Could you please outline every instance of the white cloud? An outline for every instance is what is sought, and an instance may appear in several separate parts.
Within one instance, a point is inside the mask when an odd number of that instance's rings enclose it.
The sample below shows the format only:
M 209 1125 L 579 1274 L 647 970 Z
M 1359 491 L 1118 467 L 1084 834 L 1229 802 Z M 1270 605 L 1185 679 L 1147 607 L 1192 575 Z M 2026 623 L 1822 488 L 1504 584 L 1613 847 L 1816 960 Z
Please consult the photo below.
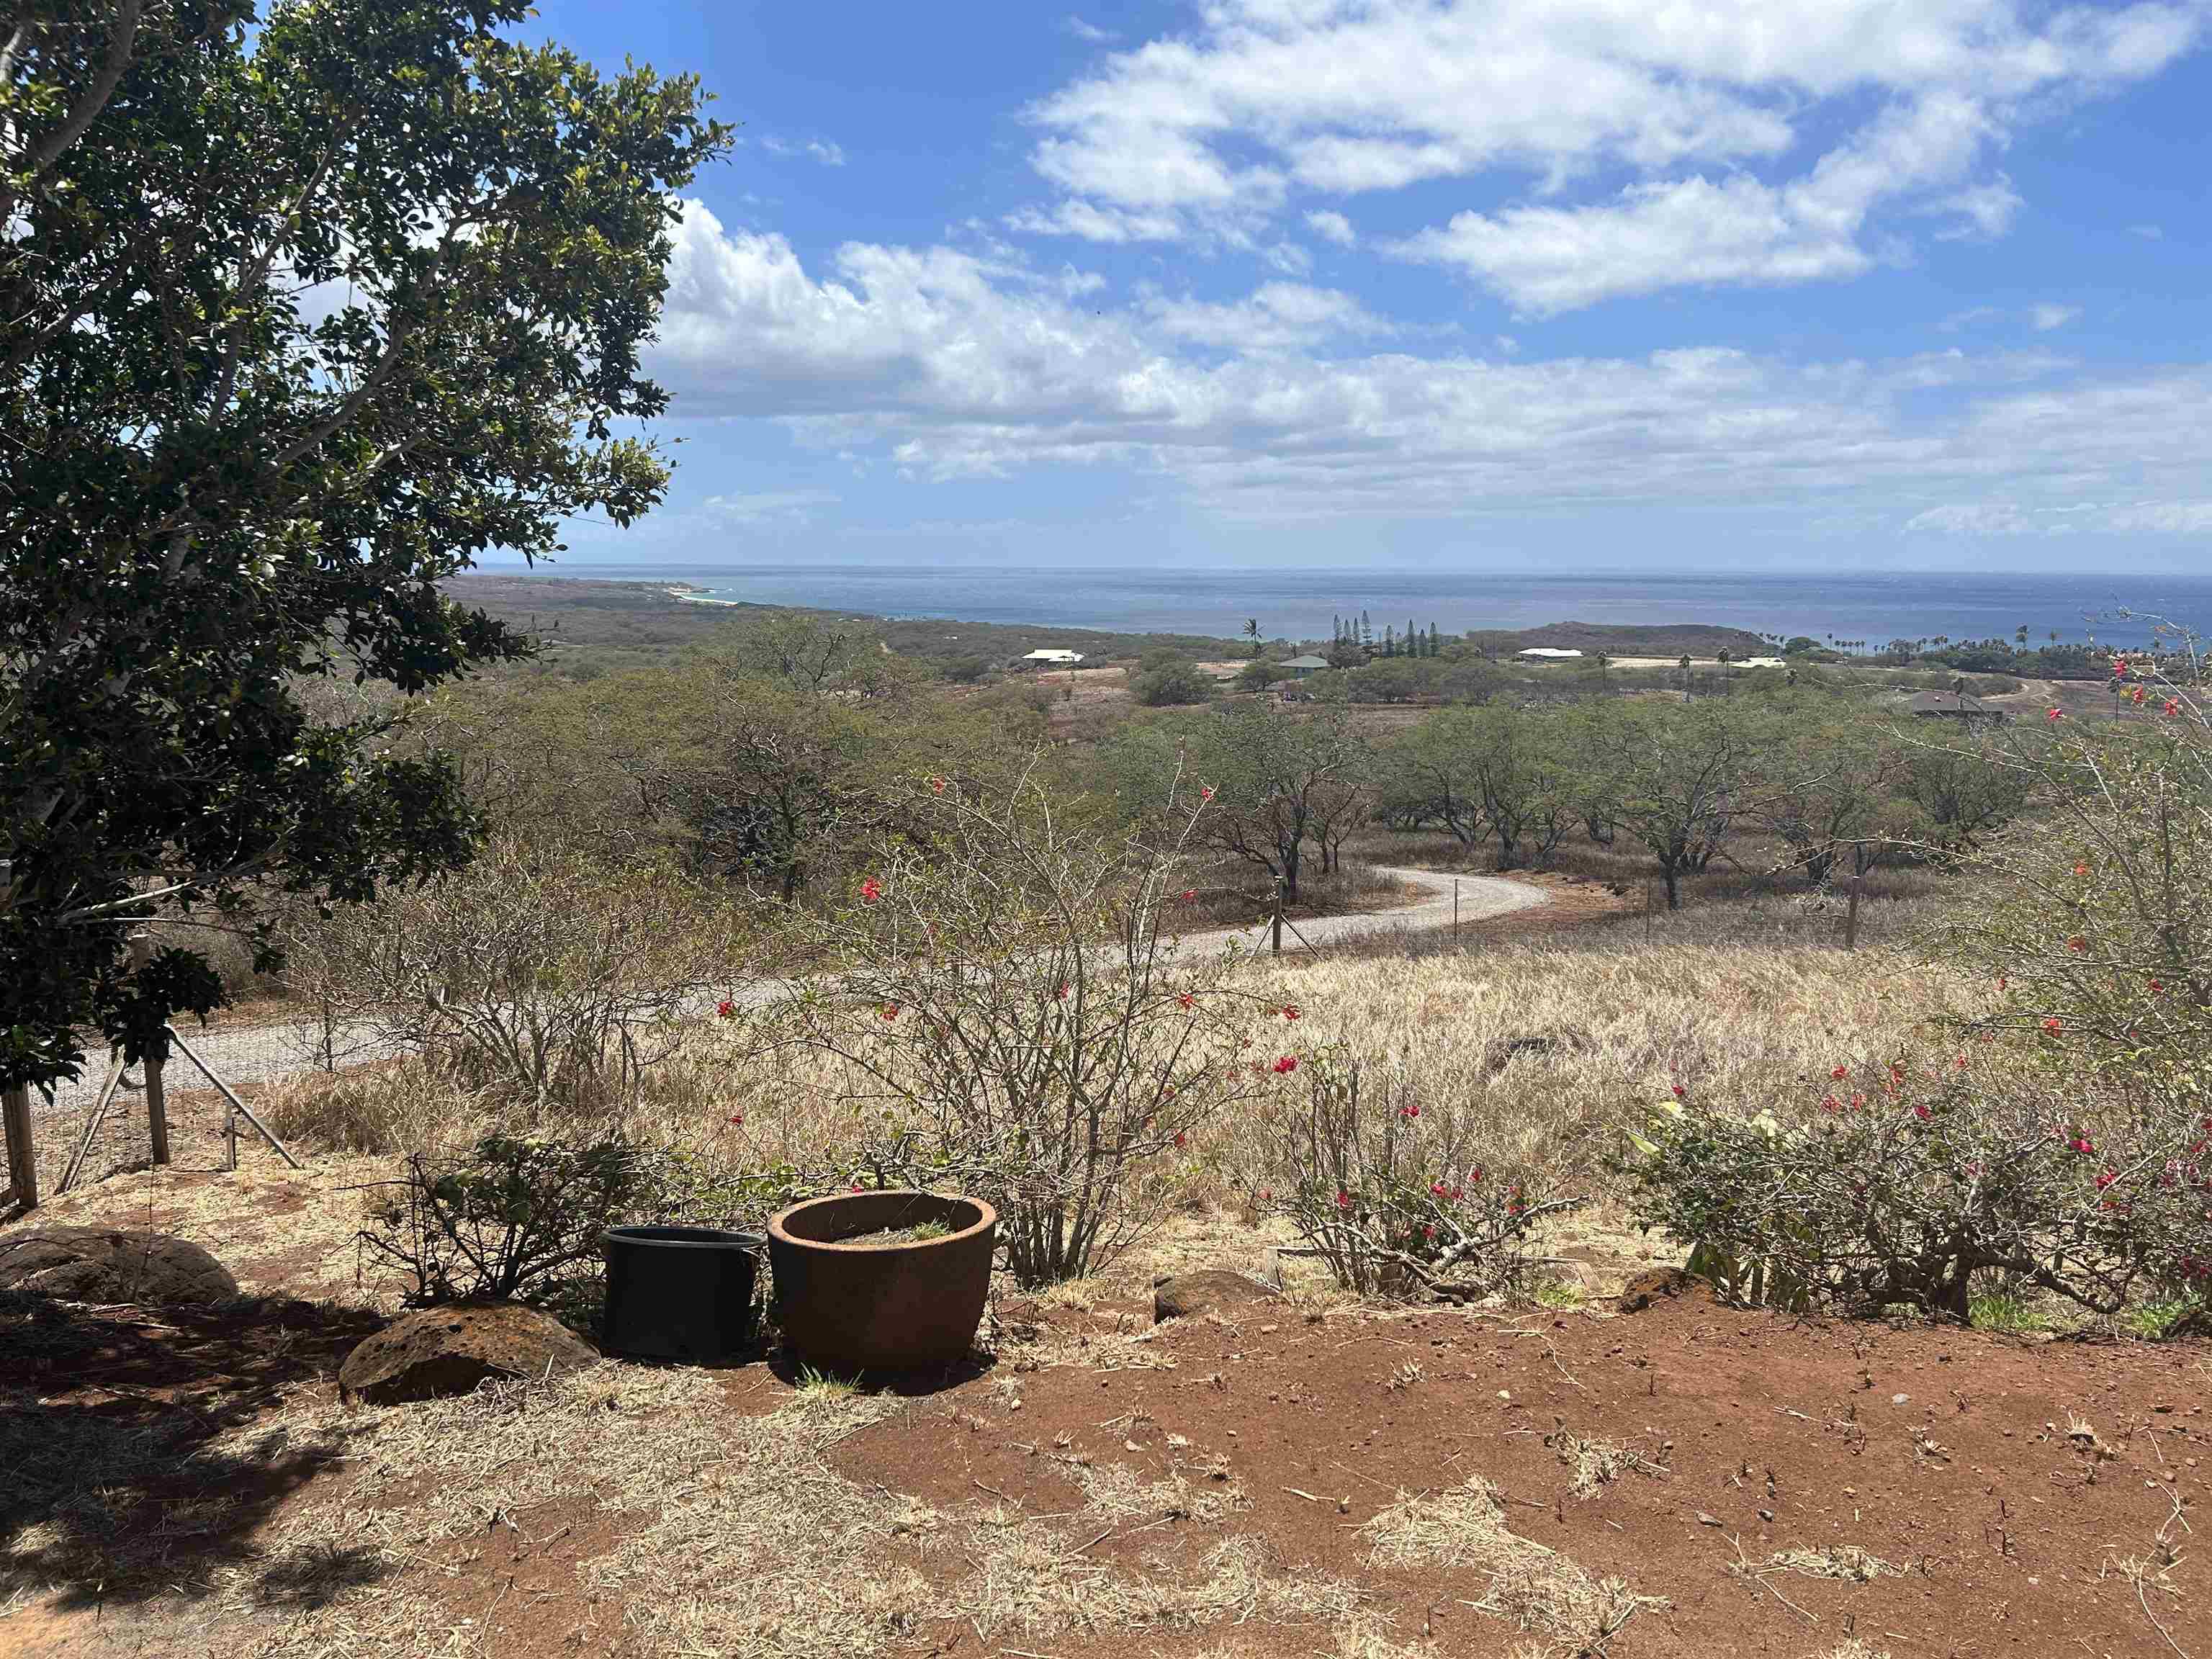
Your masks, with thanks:
M 840 146 L 830 141 L 813 139 L 800 141 L 766 135 L 760 141 L 763 148 L 776 155 L 788 157 L 804 155 L 825 166 L 842 167 L 846 164 L 846 158 Z
M 1115 32 L 1091 24 L 1078 15 L 1069 14 L 1063 20 L 1062 26 L 1067 33 L 1088 43 L 1101 44 L 1111 41 L 1120 38 Z
M 1768 284 L 1848 276 L 1910 244 L 1876 213 L 1938 220 L 1937 236 L 2003 234 L 2022 203 L 1993 160 L 2014 131 L 2083 96 L 2159 72 L 2203 36 L 2208 11 L 2194 0 L 2028 8 L 2008 0 L 1692 0 L 1656 8 L 1644 0 L 1209 0 L 1194 30 L 1114 53 L 1031 108 L 1034 168 L 1060 195 L 1026 222 L 1038 230 L 1130 240 L 1122 215 L 1141 216 L 1148 240 L 1175 235 L 1264 241 L 1262 226 L 1306 191 L 1392 191 L 1424 179 L 1460 179 L 1487 197 L 1410 243 L 1533 310 L 1556 309 L 1680 282 Z M 1808 133 L 1842 132 L 1809 168 L 1801 161 Z M 1601 198 L 1573 200 L 1577 184 L 1613 174 Z
M 817 509 L 836 505 L 840 498 L 832 493 L 813 490 L 719 494 L 709 496 L 702 502 L 700 510 L 722 527 L 754 527 L 773 524 L 802 523 L 811 518 Z
M 1269 283 L 1239 301 L 1230 303 L 1155 300 L 1147 311 L 1162 332 L 1171 338 L 1254 356 L 1311 349 L 1328 340 L 1386 336 L 1395 331 L 1390 325 L 1372 314 L 1347 293 L 1285 283 Z
M 2154 223 L 2136 223 L 2127 227 L 2128 233 L 2143 240 L 2162 240 L 2164 234 L 2162 227 Z
M 2049 331 L 2060 328 L 2080 316 L 2081 307 L 2046 301 L 2038 303 L 2030 307 L 2028 315 L 2032 326 L 2038 331 Z
M 1349 247 L 1353 246 L 1358 238 L 1350 220 L 1342 213 L 1332 210 L 1308 211 L 1304 221 L 1315 234 L 1340 246 Z
M 726 228 L 696 204 L 679 227 L 667 307 L 649 367 L 678 395 L 677 414 L 772 421 L 824 451 L 884 459 L 920 478 L 1001 474 L 1054 464 L 1113 465 L 1225 517 L 1442 514 L 1593 503 L 1767 508 L 1792 515 L 1987 535 L 2050 521 L 2111 533 L 2205 535 L 2212 469 L 2198 435 L 2212 428 L 2212 367 L 2088 370 L 2045 354 L 1940 352 L 1885 362 L 1801 362 L 1713 348 L 1614 357 L 1419 356 L 1392 349 L 1387 325 L 1340 291 L 1271 283 L 1236 301 L 1155 297 L 1139 311 L 1103 307 L 1061 272 L 950 250 L 848 244 L 816 275 L 781 235 Z

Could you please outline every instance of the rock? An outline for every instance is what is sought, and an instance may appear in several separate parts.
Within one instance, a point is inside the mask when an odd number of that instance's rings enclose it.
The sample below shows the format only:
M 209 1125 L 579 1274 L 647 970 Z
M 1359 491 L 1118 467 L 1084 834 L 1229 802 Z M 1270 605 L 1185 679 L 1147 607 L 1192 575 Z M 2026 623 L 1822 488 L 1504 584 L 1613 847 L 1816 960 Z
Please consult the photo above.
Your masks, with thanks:
M 516 1304 L 492 1303 L 426 1309 L 403 1315 L 354 1347 L 339 1370 L 343 1395 L 382 1405 L 467 1394 L 488 1378 L 541 1378 L 590 1364 L 599 1358 L 596 1349 L 544 1312 Z
M 1625 1314 L 1641 1312 L 1662 1300 L 1677 1297 L 1699 1286 L 1703 1282 L 1680 1267 L 1662 1267 L 1648 1269 L 1632 1277 L 1626 1284 L 1616 1303 L 1619 1312 Z
M 205 1249 L 184 1239 L 149 1231 L 81 1227 L 43 1229 L 0 1237 L 0 1289 L 23 1290 L 64 1300 L 93 1303 L 166 1304 L 218 1303 L 240 1296 L 238 1282 Z
M 1280 1292 L 1263 1282 L 1233 1271 L 1216 1269 L 1177 1274 L 1156 1281 L 1154 1314 L 1156 1323 L 1179 1317 L 1224 1312 L 1260 1304 L 1281 1301 Z

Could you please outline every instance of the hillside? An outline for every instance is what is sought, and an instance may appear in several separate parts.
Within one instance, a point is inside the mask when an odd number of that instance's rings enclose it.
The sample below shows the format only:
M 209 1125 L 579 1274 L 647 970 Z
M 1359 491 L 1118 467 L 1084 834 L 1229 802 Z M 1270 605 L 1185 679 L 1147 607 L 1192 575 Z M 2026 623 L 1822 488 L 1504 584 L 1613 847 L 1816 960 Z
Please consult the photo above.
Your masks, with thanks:
M 1699 659 L 1711 659 L 1724 649 L 1734 658 L 1771 653 L 1772 644 L 1753 632 L 1739 629 L 1690 623 L 1644 625 L 1595 623 L 1565 620 L 1525 630 L 1475 630 L 1466 635 L 1478 648 L 1492 654 L 1505 654 L 1535 647 L 1572 648 L 1593 654 L 1601 652 L 1617 657 L 1674 657 L 1686 654 Z

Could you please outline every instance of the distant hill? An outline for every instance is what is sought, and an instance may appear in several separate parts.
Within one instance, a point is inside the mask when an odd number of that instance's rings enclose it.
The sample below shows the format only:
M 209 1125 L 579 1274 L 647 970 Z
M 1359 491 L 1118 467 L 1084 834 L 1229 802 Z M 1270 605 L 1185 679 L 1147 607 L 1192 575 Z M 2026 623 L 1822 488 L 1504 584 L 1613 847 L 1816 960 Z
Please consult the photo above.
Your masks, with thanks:
M 1466 636 L 1480 649 L 1500 657 L 1535 647 L 1577 649 L 1589 655 L 1601 652 L 1614 657 L 1678 657 L 1685 654 L 1706 659 L 1726 649 L 1733 658 L 1772 653 L 1776 647 L 1756 634 L 1739 629 L 1698 623 L 1633 625 L 1563 621 L 1526 630 L 1478 630 Z

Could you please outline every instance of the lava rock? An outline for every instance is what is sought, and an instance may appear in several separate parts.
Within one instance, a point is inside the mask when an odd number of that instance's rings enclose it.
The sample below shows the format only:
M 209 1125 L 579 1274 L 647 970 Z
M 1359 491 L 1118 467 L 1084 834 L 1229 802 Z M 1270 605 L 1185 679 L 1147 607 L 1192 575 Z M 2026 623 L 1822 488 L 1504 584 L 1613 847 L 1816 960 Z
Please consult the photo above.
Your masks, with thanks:
M 1175 1318 L 1225 1312 L 1256 1304 L 1283 1300 L 1279 1292 L 1270 1285 L 1237 1272 L 1217 1268 L 1165 1277 L 1155 1283 L 1154 1316 L 1156 1324 Z
M 26 1291 L 64 1300 L 100 1304 L 205 1304 L 231 1300 L 241 1294 L 236 1280 L 207 1250 L 184 1239 L 149 1231 L 81 1227 L 42 1229 L 0 1237 L 0 1289 Z
M 1678 1297 L 1700 1286 L 1703 1281 L 1678 1267 L 1662 1267 L 1648 1269 L 1632 1277 L 1624 1286 L 1617 1301 L 1618 1310 L 1624 1315 L 1644 1311 L 1661 1301 Z
M 547 1314 L 518 1304 L 489 1303 L 424 1309 L 403 1315 L 355 1347 L 340 1367 L 339 1382 L 343 1395 L 380 1405 L 468 1394 L 489 1378 L 538 1380 L 592 1364 L 599 1357 L 597 1350 Z

